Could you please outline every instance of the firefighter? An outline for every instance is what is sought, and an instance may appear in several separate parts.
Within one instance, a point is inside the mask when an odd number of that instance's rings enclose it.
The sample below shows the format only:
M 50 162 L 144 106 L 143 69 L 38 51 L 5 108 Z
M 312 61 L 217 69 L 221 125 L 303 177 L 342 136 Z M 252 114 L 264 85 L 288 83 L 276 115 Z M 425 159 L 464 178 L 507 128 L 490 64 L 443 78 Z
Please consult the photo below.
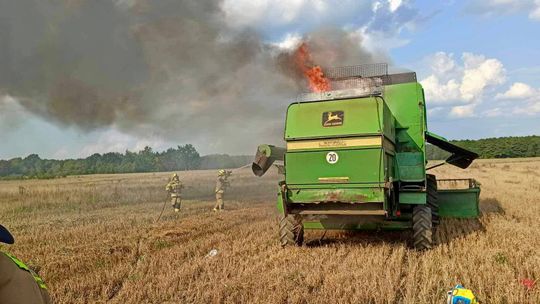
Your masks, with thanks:
M 173 207 L 175 212 L 179 212 L 180 211 L 181 203 L 181 190 L 183 189 L 183 185 L 179 179 L 178 174 L 174 173 L 171 178 L 169 182 L 166 186 L 166 191 L 168 191 L 171 197 L 171 201 L 172 207 Z
M 228 178 L 232 173 L 232 171 L 227 171 L 222 169 L 218 171 L 218 176 L 215 190 L 216 198 L 216 202 L 215 206 L 213 210 L 215 212 L 219 210 L 220 211 L 224 210 L 224 204 L 223 199 L 225 191 L 230 185 Z
M 15 257 L 2 251 L 0 254 L 0 303 L 5 304 L 24 304 L 28 303 L 37 304 L 50 304 L 51 300 L 44 282 L 39 275 Z M 10 244 L 14 244 L 14 238 L 4 226 L 0 225 L 0 242 Z

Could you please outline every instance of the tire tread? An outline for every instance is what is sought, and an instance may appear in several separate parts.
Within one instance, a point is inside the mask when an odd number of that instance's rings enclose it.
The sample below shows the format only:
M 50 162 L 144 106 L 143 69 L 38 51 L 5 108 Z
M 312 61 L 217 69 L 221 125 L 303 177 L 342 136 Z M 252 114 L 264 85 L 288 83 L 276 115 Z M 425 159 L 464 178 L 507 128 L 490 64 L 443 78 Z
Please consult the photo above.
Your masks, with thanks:
M 414 247 L 419 250 L 426 250 L 432 248 L 432 237 L 433 233 L 432 228 L 432 216 L 431 209 L 426 205 L 419 205 L 413 208 L 413 237 Z
M 282 247 L 294 245 L 295 246 L 301 246 L 303 243 L 304 235 L 304 231 L 302 221 L 299 215 L 294 215 L 290 214 L 285 216 L 281 217 L 280 221 L 279 230 L 280 243 Z

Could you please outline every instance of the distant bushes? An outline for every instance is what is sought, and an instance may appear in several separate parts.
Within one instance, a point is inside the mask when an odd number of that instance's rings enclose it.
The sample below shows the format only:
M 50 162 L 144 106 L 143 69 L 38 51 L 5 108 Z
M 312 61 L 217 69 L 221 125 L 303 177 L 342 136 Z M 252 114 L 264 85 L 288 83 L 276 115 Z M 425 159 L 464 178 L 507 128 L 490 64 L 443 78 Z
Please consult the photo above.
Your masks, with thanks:
M 476 140 L 453 140 L 452 143 L 464 148 L 475 152 L 479 154 L 481 158 L 508 158 L 531 157 L 540 157 L 540 136 L 525 136 L 521 137 L 509 137 L 491 138 Z M 432 145 L 427 145 L 427 155 L 428 159 L 445 159 L 450 154 Z
M 161 152 L 154 152 L 149 146 L 138 152 L 127 151 L 123 154 L 114 152 L 102 154 L 95 154 L 83 159 L 70 159 L 62 160 L 42 159 L 36 154 L 32 154 L 24 158 L 15 158 L 8 160 L 0 160 L 0 179 L 19 179 L 32 178 L 47 179 L 72 175 L 97 174 L 122 173 L 174 171 L 201 169 L 234 168 L 247 164 L 251 158 L 247 156 L 211 155 L 201 157 L 197 150 L 191 144 L 187 144 Z

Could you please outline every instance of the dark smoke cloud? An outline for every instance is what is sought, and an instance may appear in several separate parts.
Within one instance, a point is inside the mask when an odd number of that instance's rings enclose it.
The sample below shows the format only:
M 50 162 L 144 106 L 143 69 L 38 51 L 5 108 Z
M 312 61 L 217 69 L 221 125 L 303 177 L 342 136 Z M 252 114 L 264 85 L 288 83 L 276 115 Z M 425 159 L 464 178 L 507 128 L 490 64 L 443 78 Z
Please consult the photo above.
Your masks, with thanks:
M 115 126 L 124 132 L 144 137 L 157 136 L 181 142 L 192 142 L 212 148 L 216 151 L 251 151 L 256 143 L 279 140 L 286 106 L 304 86 L 303 80 L 289 67 L 291 53 L 265 43 L 254 29 L 231 29 L 226 23 L 220 0 L 181 1 L 177 0 L 119 0 L 115 1 L 71 0 L 0 0 L 0 91 L 16 97 L 26 110 L 60 125 L 71 126 L 84 131 Z M 323 29 L 305 36 L 315 61 L 324 66 L 346 65 L 373 62 L 373 56 L 361 48 L 361 37 L 336 29 Z

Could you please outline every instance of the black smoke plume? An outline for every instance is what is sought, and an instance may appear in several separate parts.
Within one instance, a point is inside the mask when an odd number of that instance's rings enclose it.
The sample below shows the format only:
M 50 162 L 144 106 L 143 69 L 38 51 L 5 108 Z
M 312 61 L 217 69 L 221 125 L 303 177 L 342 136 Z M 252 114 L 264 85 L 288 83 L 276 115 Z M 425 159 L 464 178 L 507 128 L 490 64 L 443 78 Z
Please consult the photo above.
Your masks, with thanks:
M 304 79 L 292 70 L 290 63 L 293 52 L 264 42 L 255 29 L 228 27 L 220 0 L 102 0 L 0 0 L 0 92 L 14 96 L 25 110 L 59 125 L 73 127 L 83 131 L 112 127 L 140 137 L 160 137 L 170 141 L 191 142 L 217 152 L 250 152 L 257 143 L 268 141 L 276 142 L 280 140 L 286 105 L 294 100 L 296 94 L 305 88 Z M 372 62 L 372 56 L 361 47 L 361 37 L 340 30 L 327 28 L 307 35 L 304 40 L 309 44 L 314 58 L 323 66 L 344 65 Z

